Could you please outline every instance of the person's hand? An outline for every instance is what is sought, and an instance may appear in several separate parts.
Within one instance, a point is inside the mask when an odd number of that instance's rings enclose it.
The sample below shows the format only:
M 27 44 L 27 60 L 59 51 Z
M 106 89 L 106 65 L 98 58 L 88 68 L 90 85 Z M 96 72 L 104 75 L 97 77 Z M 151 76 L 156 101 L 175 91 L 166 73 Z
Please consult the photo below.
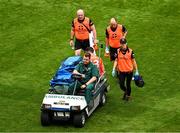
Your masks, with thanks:
M 82 86 L 81 84 L 81 89 L 87 88 L 86 87 L 86 85 L 84 83 Z
M 82 78 L 85 78 L 85 74 L 81 74 Z
M 93 47 L 96 52 L 98 49 L 98 45 L 96 44 L 94 44 Z
M 112 76 L 115 77 L 116 73 L 115 69 L 113 69 L 112 72 Z
M 99 42 L 99 40 L 95 39 L 94 39 L 93 43 L 96 44 L 100 43 Z
M 105 53 L 109 53 L 109 48 L 110 47 L 106 46 Z
M 73 47 L 74 47 L 74 41 L 72 40 L 70 40 L 70 46 Z
M 138 70 L 136 70 L 134 75 L 137 76 L 139 76 L 139 74 Z

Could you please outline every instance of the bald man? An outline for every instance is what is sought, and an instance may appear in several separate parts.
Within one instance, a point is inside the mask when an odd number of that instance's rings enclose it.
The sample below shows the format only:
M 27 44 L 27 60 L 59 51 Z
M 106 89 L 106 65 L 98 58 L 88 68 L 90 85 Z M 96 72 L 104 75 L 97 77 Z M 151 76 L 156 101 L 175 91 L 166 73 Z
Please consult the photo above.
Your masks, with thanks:
M 113 61 L 114 61 L 117 54 L 117 50 L 120 46 L 120 41 L 118 41 L 122 38 L 125 38 L 127 34 L 127 32 L 126 28 L 122 25 L 118 24 L 117 20 L 115 19 L 117 18 L 111 18 L 110 20 L 110 24 L 106 29 L 106 45 L 105 56 L 109 56 L 110 53 L 110 60 Z
M 80 8 L 77 12 L 77 18 L 75 18 L 72 22 L 71 33 L 70 42 L 70 46 L 72 47 L 74 46 L 75 51 L 75 55 L 79 55 L 81 54 L 81 50 L 85 51 L 87 47 L 90 47 L 90 44 L 89 39 L 90 41 L 89 35 L 91 32 L 92 30 L 93 36 L 93 43 L 95 44 L 97 43 L 96 34 L 96 30 L 94 25 L 92 21 L 87 17 L 85 17 L 84 11 L 81 9 Z M 75 39 L 75 46 L 74 43 L 74 37 Z

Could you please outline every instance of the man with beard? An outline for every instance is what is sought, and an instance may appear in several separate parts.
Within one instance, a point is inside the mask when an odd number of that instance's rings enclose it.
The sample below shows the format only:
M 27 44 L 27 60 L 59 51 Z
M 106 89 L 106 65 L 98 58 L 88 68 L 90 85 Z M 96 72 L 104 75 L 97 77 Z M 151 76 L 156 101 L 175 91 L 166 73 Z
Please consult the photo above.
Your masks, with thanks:
M 79 63 L 76 67 L 73 72 L 73 74 L 77 74 L 82 76 L 82 79 L 79 79 L 77 82 L 76 89 L 75 87 L 75 92 L 77 92 L 81 89 L 85 89 L 85 97 L 88 104 L 89 104 L 90 101 L 92 97 L 92 91 L 94 88 L 94 86 L 96 82 L 99 77 L 99 72 L 96 66 L 90 61 L 91 57 L 91 54 L 89 53 L 85 53 L 83 57 L 83 61 Z M 72 91 L 73 93 L 75 83 L 74 83 L 69 87 L 69 91 L 72 95 Z

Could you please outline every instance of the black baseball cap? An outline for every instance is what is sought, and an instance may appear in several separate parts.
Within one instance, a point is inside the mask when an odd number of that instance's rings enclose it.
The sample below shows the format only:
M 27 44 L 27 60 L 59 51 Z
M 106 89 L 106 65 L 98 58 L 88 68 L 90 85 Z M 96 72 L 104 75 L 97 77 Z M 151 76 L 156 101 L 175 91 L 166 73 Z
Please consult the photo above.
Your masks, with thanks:
M 125 38 L 121 38 L 120 40 L 120 44 L 126 44 L 127 42 Z

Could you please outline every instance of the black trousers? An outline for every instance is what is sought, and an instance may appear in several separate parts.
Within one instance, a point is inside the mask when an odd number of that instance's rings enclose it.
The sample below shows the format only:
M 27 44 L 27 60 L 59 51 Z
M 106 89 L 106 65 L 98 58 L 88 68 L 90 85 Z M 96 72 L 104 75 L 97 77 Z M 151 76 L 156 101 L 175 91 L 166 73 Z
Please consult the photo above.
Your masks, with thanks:
M 119 72 L 118 76 L 119 80 L 119 84 L 121 89 L 125 92 L 127 96 L 130 96 L 131 94 L 131 82 L 133 74 L 133 72 Z M 125 82 L 126 80 L 126 84 L 125 86 Z

